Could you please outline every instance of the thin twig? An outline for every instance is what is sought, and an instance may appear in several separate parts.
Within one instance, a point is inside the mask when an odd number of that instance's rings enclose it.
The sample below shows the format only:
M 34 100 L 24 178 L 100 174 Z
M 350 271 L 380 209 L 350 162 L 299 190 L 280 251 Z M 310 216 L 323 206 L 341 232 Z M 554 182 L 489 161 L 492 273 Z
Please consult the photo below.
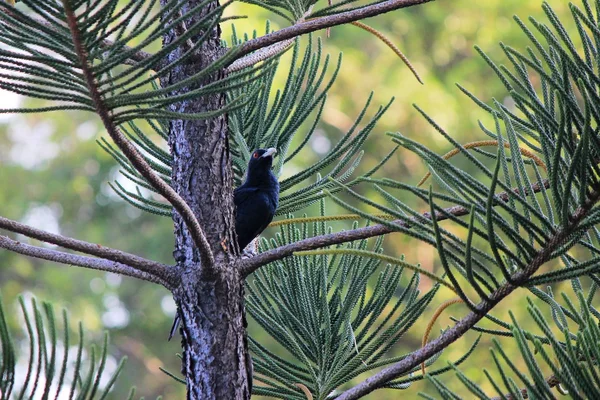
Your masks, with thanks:
M 379 236 L 393 232 L 395 231 L 387 226 L 379 225 L 375 225 L 362 228 L 318 236 L 306 239 L 283 246 L 274 249 L 260 254 L 255 257 L 241 261 L 240 267 L 244 278 L 262 266 L 274 261 L 290 256 L 296 252 L 321 248 L 337 244 Z M 455 206 L 444 209 L 442 212 L 437 213 L 436 217 L 438 221 L 448 219 L 449 215 L 458 216 L 463 216 L 469 214 L 469 209 L 462 206 Z M 533 186 L 533 192 L 537 193 L 548 188 L 549 184 L 548 179 L 541 182 L 536 182 Z M 496 198 L 504 202 L 508 202 L 510 196 L 506 191 L 497 195 Z M 400 227 L 409 228 L 410 224 L 402 220 L 390 221 Z M 430 218 L 430 213 L 428 212 L 422 214 L 425 218 Z M 519 194 L 518 189 L 514 188 L 513 192 Z
M 0 235 L 0 247 L 14 252 L 23 255 L 59 263 L 83 267 L 91 269 L 104 271 L 132 277 L 151 282 L 158 283 L 171 290 L 172 286 L 169 282 L 149 273 L 127 265 L 113 261 L 104 259 L 71 254 L 55 250 L 30 245 L 17 241 L 5 236 Z
M 62 0 L 76 52 L 79 58 L 81 68 L 87 82 L 91 97 L 97 112 L 112 139 L 140 174 L 170 203 L 183 218 L 199 251 L 203 267 L 209 272 L 214 266 L 214 257 L 209 244 L 197 219 L 190 207 L 175 191 L 172 187 L 165 182 L 156 174 L 137 149 L 122 133 L 115 125 L 109 113 L 99 92 L 95 78 L 89 67 L 86 50 L 83 45 L 76 17 L 67 0 Z
M 0 216 L 0 228 L 48 243 L 52 244 L 112 261 L 127 265 L 156 276 L 164 280 L 169 280 L 171 268 L 167 265 L 150 260 L 125 252 L 115 249 L 52 233 L 29 226 Z
M 407 66 L 419 83 L 424 84 L 420 76 L 417 71 L 414 67 L 410 62 L 410 61 L 394 43 L 382 33 L 375 29 L 370 26 L 358 21 L 354 21 L 350 23 L 370 33 L 378 38 L 392 50 L 403 62 Z
M 426 327 L 422 340 L 422 347 L 426 345 L 428 341 L 433 326 L 443 311 L 450 306 L 454 304 L 461 303 L 465 302 L 460 298 L 453 298 L 443 303 L 437 308 Z M 423 376 L 425 376 L 425 360 L 421 364 L 421 371 Z
M 420 349 L 410 354 L 401 361 L 386 368 L 352 388 L 342 393 L 336 400 L 353 400 L 358 399 L 383 386 L 388 382 L 406 373 L 417 366 L 422 362 L 436 354 L 464 335 L 468 331 L 502 300 L 514 291 L 519 285 L 523 284 L 550 258 L 552 253 L 567 242 L 579 224 L 587 215 L 600 198 L 600 192 L 597 187 L 589 196 L 587 201 L 572 214 L 568 225 L 557 232 L 551 237 L 543 248 L 538 251 L 536 255 L 525 268 L 517 272 L 510 277 L 514 284 L 506 282 L 489 296 L 489 301 L 484 300 L 476 306 L 476 312 L 471 312 L 465 317 L 457 322 L 456 325 L 446 331 L 439 337 Z
M 560 383 L 556 376 L 552 375 L 546 379 L 546 382 L 550 388 L 553 388 L 559 385 Z M 491 400 L 515 400 L 519 399 L 519 398 L 510 394 L 506 394 L 504 395 L 491 398 Z M 523 399 L 527 399 L 529 398 L 527 389 L 521 389 L 521 394 Z

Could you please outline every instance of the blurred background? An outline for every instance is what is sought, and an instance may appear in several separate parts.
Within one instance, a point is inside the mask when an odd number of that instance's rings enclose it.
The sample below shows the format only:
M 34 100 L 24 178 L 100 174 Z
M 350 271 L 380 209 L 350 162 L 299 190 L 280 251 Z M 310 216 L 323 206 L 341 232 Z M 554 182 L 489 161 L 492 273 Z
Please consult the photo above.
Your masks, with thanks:
M 335 58 L 343 51 L 343 64 L 337 80 L 329 94 L 319 129 L 307 150 L 283 171 L 284 177 L 313 163 L 332 146 L 352 124 L 373 90 L 374 98 L 368 114 L 373 116 L 378 106 L 396 98 L 366 143 L 362 169 L 367 170 L 389 151 L 392 144 L 385 132 L 400 132 L 442 154 L 452 148 L 412 107 L 413 103 L 420 106 L 460 143 L 486 139 L 477 125 L 479 119 L 489 124 L 488 116 L 455 87 L 458 82 L 488 104 L 493 100 L 506 101 L 507 93 L 492 71 L 472 47 L 478 44 L 494 61 L 505 62 L 498 41 L 522 50 L 530 43 L 511 17 L 544 19 L 541 0 L 489 0 L 485 1 L 455 0 L 434 2 L 363 21 L 386 35 L 409 59 L 423 79 L 424 85 L 420 84 L 398 57 L 377 38 L 352 25 L 332 28 L 330 38 L 320 31 L 324 52 Z M 105 134 L 98 116 L 89 113 L 62 112 L 41 114 L 0 114 L 0 215 L 49 231 L 116 248 L 172 265 L 173 233 L 171 220 L 141 212 L 120 199 L 106 183 L 119 179 L 117 163 L 94 142 Z M 159 286 L 110 274 L 44 262 L 0 250 L 0 288 L 13 331 L 20 338 L 24 338 L 16 298 L 21 293 L 54 303 L 57 309 L 68 308 L 74 328 L 77 320 L 83 321 L 88 341 L 100 343 L 103 330 L 109 330 L 111 338 L 109 370 L 115 368 L 117 360 L 126 354 L 128 361 L 112 398 L 123 399 L 132 385 L 138 386 L 137 394 L 150 399 L 162 394 L 165 399 L 184 399 L 185 388 L 159 370 L 161 366 L 175 373 L 179 372 L 179 340 L 165 341 L 176 309 L 170 293 Z M 434 248 L 397 234 L 385 240 L 387 253 L 398 256 L 404 254 L 407 260 L 437 272 L 441 269 Z M 412 152 L 400 150 L 378 175 L 416 184 L 428 169 Z M 263 34 L 266 21 L 270 19 L 275 30 L 286 25 L 257 7 L 236 3 L 228 9 L 228 15 L 248 15 L 247 19 L 235 21 L 237 32 Z M 442 291 L 417 325 L 394 349 L 394 355 L 419 349 L 424 327 L 438 305 L 453 295 Z M 468 376 L 489 390 L 481 370 L 483 365 L 492 365 L 489 337 L 484 337 L 476 353 L 460 367 Z M 524 322 L 527 317 L 523 304 L 526 292 L 518 292 L 496 308 L 495 315 L 509 321 L 507 310 L 512 307 L 517 318 Z M 433 388 L 416 382 L 407 392 L 387 390 L 371 394 L 368 399 L 416 398 L 419 389 L 435 395 Z M 446 350 L 437 365 L 445 365 L 445 360 L 457 360 L 478 335 L 471 333 Z M 0 95 L 0 109 L 43 104 L 3 91 Z M 434 328 L 433 336 L 452 323 L 448 316 L 460 317 L 466 313 L 466 306 L 454 305 L 444 313 Z M 550 4 L 568 27 L 568 3 L 552 0 Z M 250 333 L 268 347 L 271 339 L 250 321 Z M 453 374 L 441 378 L 456 388 L 457 395 L 468 393 Z M 413 199 L 402 199 L 421 211 L 429 206 Z M 231 31 L 229 21 L 221 25 L 224 39 L 228 39 Z M 432 283 L 422 280 L 422 290 L 427 290 Z M 330 205 L 330 213 L 344 212 Z M 283 74 L 279 80 L 281 88 L 285 82 Z M 340 223 L 339 229 L 351 227 Z

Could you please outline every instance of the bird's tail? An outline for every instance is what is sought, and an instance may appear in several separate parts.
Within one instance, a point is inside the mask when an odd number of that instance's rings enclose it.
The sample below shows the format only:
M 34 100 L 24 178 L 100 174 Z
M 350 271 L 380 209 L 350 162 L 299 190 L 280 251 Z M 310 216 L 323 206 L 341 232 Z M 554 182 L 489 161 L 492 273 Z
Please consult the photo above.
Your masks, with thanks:
M 172 337 L 173 337 L 179 326 L 180 320 L 178 313 L 175 317 L 172 327 L 169 334 L 168 341 L 170 341 Z

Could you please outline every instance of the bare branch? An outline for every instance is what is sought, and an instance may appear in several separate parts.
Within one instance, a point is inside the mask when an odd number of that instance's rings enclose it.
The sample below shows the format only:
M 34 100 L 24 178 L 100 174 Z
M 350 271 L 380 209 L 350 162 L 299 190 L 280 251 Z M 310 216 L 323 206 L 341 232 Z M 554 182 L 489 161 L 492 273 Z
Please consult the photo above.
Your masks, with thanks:
M 330 27 L 364 19 L 395 10 L 429 2 L 433 0 L 389 0 L 373 4 L 357 9 L 333 15 L 317 18 L 296 24 L 246 42 L 241 45 L 240 57 L 262 48 L 269 46 L 282 41 L 294 38 L 301 35 Z
M 82 71 L 86 79 L 96 110 L 109 134 L 114 142 L 140 174 L 164 197 L 171 203 L 177 212 L 181 215 L 187 226 L 195 243 L 199 250 L 203 266 L 209 270 L 214 267 L 214 257 L 204 233 L 194 213 L 185 201 L 165 182 L 153 171 L 151 167 L 144 159 L 137 148 L 129 141 L 115 125 L 106 107 L 98 89 L 94 76 L 89 67 L 87 56 L 81 40 L 81 34 L 77 25 L 77 21 L 68 1 L 63 0 L 67 20 L 73 39 L 74 46 L 80 62 Z
M 294 42 L 294 39 L 288 39 L 283 41 L 282 41 L 261 49 L 253 53 L 237 59 L 230 65 L 226 69 L 227 73 L 235 72 L 256 64 L 259 62 L 269 59 L 277 55 L 282 53 L 292 46 Z M 313 6 L 311 5 L 304 15 L 296 21 L 296 24 L 303 22 L 312 13 Z
M 519 285 L 523 284 L 548 260 L 555 249 L 560 248 L 569 238 L 583 218 L 587 215 L 600 198 L 600 192 L 597 188 L 590 195 L 587 201 L 575 211 L 569 220 L 569 225 L 554 234 L 525 268 L 512 275 L 513 284 L 506 282 L 489 296 L 489 301 L 482 301 L 476 307 L 476 312 L 471 312 L 454 326 L 446 331 L 439 337 L 420 349 L 412 353 L 399 362 L 388 367 L 354 387 L 342 393 L 336 400 L 352 400 L 360 398 L 407 372 L 445 348 L 458 339 L 478 322 L 496 305 L 516 289 Z
M 138 269 L 166 280 L 168 280 L 171 270 L 170 266 L 140 257 L 126 252 L 96 244 L 90 243 L 76 239 L 55 234 L 26 225 L 0 216 L 0 228 L 45 242 L 57 245 L 72 250 L 88 254 L 108 260 L 128 265 L 133 268 Z
M 429 2 L 433 0 L 390 0 L 366 6 L 362 8 L 325 17 L 316 18 L 305 22 L 310 10 L 294 25 L 249 41 L 243 44 L 238 58 L 227 68 L 227 72 L 234 72 L 276 55 L 288 49 L 293 43 L 293 39 L 300 35 L 327 28 L 364 19 L 395 10 Z M 132 54 L 125 64 L 133 65 L 153 55 L 149 53 L 140 51 Z M 158 63 L 153 69 L 158 70 L 164 66 L 164 61 Z M 108 47 L 112 44 L 109 40 L 104 40 L 103 45 Z M 408 62 L 409 66 L 420 82 L 420 79 Z M 260 49 L 265 49 L 254 54 L 249 54 Z M 399 54 L 406 63 L 404 55 Z
M 14 252 L 20 254 L 36 258 L 64 264 L 78 266 L 98 270 L 115 273 L 136 278 L 147 281 L 160 284 L 170 290 L 172 289 L 172 285 L 167 281 L 157 276 L 121 263 L 104 259 L 90 257 L 71 254 L 58 251 L 30 245 L 17 241 L 5 236 L 0 235 L 0 247 Z
M 357 229 L 318 236 L 306 239 L 270 250 L 260 254 L 255 257 L 246 259 L 241 261 L 240 265 L 242 276 L 246 277 L 257 269 L 271 262 L 290 256 L 295 252 L 306 250 L 311 250 L 338 244 L 382 235 L 394 232 L 394 230 L 386 226 L 380 225 L 375 225 Z M 469 210 L 461 206 L 455 206 L 444 209 L 444 211 L 436 214 L 437 221 L 448 219 L 448 215 L 459 216 L 463 216 L 469 214 Z M 548 179 L 541 182 L 536 182 L 533 186 L 533 192 L 537 193 L 548 188 L 549 184 Z M 506 191 L 495 196 L 500 200 L 508 203 L 509 195 Z M 390 221 L 400 227 L 409 228 L 410 224 L 401 220 Z M 423 216 L 430 219 L 430 213 L 426 212 Z M 518 189 L 511 189 L 518 194 Z

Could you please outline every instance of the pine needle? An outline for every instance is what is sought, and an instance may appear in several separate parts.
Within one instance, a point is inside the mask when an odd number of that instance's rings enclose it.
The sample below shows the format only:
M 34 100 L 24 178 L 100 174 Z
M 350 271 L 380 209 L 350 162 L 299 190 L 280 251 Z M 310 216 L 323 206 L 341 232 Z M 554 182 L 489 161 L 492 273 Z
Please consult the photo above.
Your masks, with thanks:
M 498 146 L 499 141 L 495 140 L 488 140 L 484 141 L 469 142 L 461 147 L 468 149 L 489 146 Z M 547 171 L 547 168 L 544 162 L 536 155 L 530 151 L 524 148 L 520 147 L 520 151 L 522 155 L 533 160 L 535 164 Z M 447 160 L 456 155 L 460 153 L 460 149 L 456 148 L 441 156 L 443 159 Z M 431 175 L 429 171 L 419 182 L 416 187 L 420 187 Z M 510 149 L 510 143 L 506 142 L 503 144 L 505 148 Z
M 306 396 L 307 400 L 313 400 L 313 397 L 308 387 L 303 384 L 299 383 L 295 383 L 294 385 L 300 389 Z
M 397 46 L 392 43 L 390 39 L 385 36 L 384 34 L 369 26 L 359 21 L 355 21 L 350 23 L 351 24 L 363 29 L 374 35 L 387 45 L 391 49 L 393 50 L 395 54 L 399 57 L 410 70 L 418 81 L 422 84 L 424 84 L 420 77 L 418 73 L 408 59 L 400 50 Z
M 357 214 L 343 214 L 339 215 L 323 216 L 314 217 L 292 218 L 275 221 L 269 224 L 268 227 L 277 227 L 283 225 L 287 225 L 299 223 L 307 223 L 328 221 L 332 221 L 353 220 L 363 219 L 364 218 Z M 388 214 L 372 214 L 373 218 L 374 217 L 392 220 L 396 218 Z

